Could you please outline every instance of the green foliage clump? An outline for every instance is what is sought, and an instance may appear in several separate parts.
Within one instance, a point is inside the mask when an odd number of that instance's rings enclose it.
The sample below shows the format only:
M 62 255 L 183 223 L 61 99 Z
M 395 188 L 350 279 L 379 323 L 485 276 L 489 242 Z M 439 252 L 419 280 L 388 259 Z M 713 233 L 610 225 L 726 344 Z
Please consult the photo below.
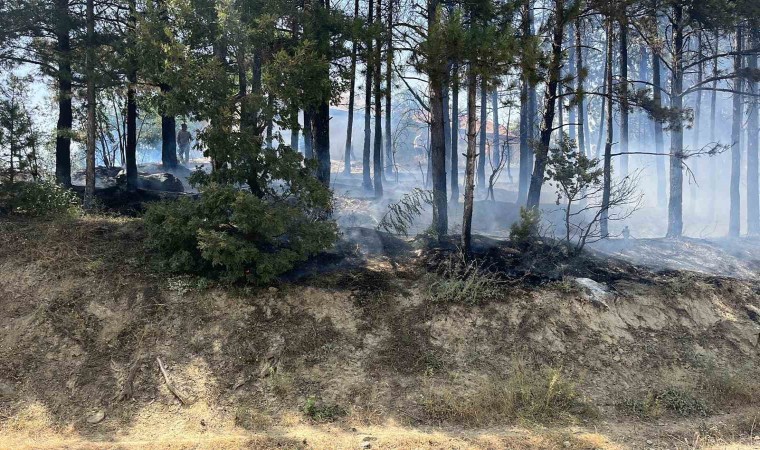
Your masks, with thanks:
M 161 256 L 163 266 L 170 271 L 200 273 L 216 272 L 227 279 L 263 283 L 270 282 L 277 276 L 291 269 L 298 263 L 331 246 L 337 237 L 337 228 L 333 221 L 325 219 L 324 210 L 310 196 L 299 197 L 261 196 L 224 184 L 211 183 L 202 187 L 199 199 L 185 198 L 175 201 L 163 201 L 150 206 L 145 215 L 145 221 L 149 246 Z
M 303 408 L 304 414 L 313 420 L 320 422 L 331 422 L 341 417 L 346 415 L 346 411 L 338 405 L 327 404 L 318 400 L 312 396 L 307 398 Z
M 646 394 L 642 399 L 632 398 L 626 398 L 618 404 L 619 409 L 643 419 L 655 419 L 660 417 L 667 411 L 672 412 L 684 417 L 695 416 L 707 416 L 709 413 L 709 408 L 705 400 L 696 396 L 691 392 L 686 390 L 675 388 L 669 388 L 659 392 L 651 392 Z
M 480 261 L 467 259 L 460 253 L 451 255 L 443 261 L 439 269 L 439 273 L 434 277 L 428 288 L 428 294 L 431 301 L 437 303 L 479 304 L 485 301 L 501 298 L 505 295 L 504 283 Z
M 539 238 L 540 212 L 537 208 L 529 208 L 521 207 L 520 212 L 520 220 L 512 224 L 510 228 L 510 240 L 517 248 L 528 248 Z
M 33 216 L 50 216 L 73 215 L 79 213 L 79 200 L 76 193 L 52 182 L 46 181 L 39 182 L 24 182 L 8 183 L 0 185 L 0 205 L 11 213 Z

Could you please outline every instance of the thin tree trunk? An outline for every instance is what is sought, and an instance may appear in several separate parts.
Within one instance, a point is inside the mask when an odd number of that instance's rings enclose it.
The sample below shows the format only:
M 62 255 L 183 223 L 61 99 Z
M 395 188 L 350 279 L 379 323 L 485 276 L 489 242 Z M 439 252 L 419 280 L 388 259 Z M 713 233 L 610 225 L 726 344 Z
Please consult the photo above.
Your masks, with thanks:
M 372 39 L 368 39 L 365 45 L 365 64 L 366 68 L 365 83 L 365 106 L 364 129 L 363 156 L 363 188 L 368 191 L 373 187 L 371 172 L 371 160 L 372 140 L 371 122 L 372 104 L 373 50 L 373 44 Z M 369 0 L 367 14 L 367 27 L 371 26 L 373 22 L 374 8 L 373 0 Z
M 680 122 L 673 125 L 671 134 L 670 179 L 670 190 L 668 208 L 668 226 L 667 237 L 674 238 L 681 238 L 683 231 L 683 218 L 682 214 L 683 206 L 683 127 Z M 679 112 L 683 106 L 682 94 L 683 78 L 683 65 L 684 43 L 682 24 L 683 6 L 676 3 L 673 7 L 672 43 L 674 48 L 672 66 L 671 99 L 671 108 Z
M 652 49 L 652 62 L 653 92 L 653 98 L 656 109 L 660 107 L 662 103 L 661 82 L 661 75 L 660 56 L 656 49 Z M 667 204 L 666 190 L 667 184 L 665 170 L 665 158 L 656 155 L 657 195 L 658 206 L 663 207 Z M 653 120 L 654 131 L 655 151 L 658 155 L 664 154 L 663 127 L 661 121 Z
M 563 27 L 565 20 L 563 16 L 564 12 L 564 0 L 555 0 L 554 10 L 556 15 L 552 41 L 552 49 L 548 72 L 548 81 L 544 96 L 544 107 L 543 118 L 540 131 L 540 139 L 535 154 L 535 161 L 528 194 L 527 204 L 528 208 L 539 208 L 541 191 L 544 180 L 546 163 L 553 126 L 557 96 L 557 90 L 560 78 L 562 59 L 562 45 L 564 32 Z
M 459 198 L 458 169 L 459 120 L 459 111 L 458 107 L 459 99 L 459 64 L 455 61 L 452 67 L 452 86 L 451 125 L 451 151 L 450 162 L 451 166 L 450 175 L 450 184 L 451 194 L 450 201 L 457 203 Z
M 577 99 L 578 121 L 578 149 L 580 153 L 589 156 L 586 152 L 585 139 L 585 124 L 587 123 L 584 105 L 585 99 L 583 55 L 583 50 L 581 36 L 581 21 L 580 17 L 576 19 L 575 28 L 575 41 L 576 47 L 575 51 L 576 63 L 576 95 L 580 97 Z
M 292 110 L 291 115 L 294 122 L 292 126 L 290 140 L 290 146 L 292 150 L 296 152 L 300 152 L 300 126 L 298 122 L 299 109 L 296 105 Z
M 129 0 L 129 24 L 130 52 L 127 77 L 128 84 L 127 89 L 126 139 L 125 157 L 126 161 L 126 183 L 128 191 L 133 192 L 137 190 L 138 184 L 138 179 L 136 159 L 137 135 L 137 114 L 136 93 L 137 77 L 136 42 L 137 38 L 136 34 L 137 18 L 136 0 Z
M 748 106 L 747 139 L 747 220 L 748 234 L 753 235 L 760 234 L 760 193 L 758 175 L 758 133 L 760 129 L 758 117 L 758 100 L 756 96 L 758 93 L 758 83 L 750 81 L 748 83 L 749 91 L 751 95 Z M 757 22 L 755 20 L 750 32 L 750 48 L 757 48 L 760 42 Z M 748 55 L 748 69 L 753 70 L 757 70 L 758 64 L 756 52 Z
M 357 42 L 355 39 L 352 43 L 350 74 L 349 101 L 346 138 L 346 142 L 344 154 L 344 175 L 350 175 L 351 171 L 352 139 L 354 112 L 356 76 L 357 52 Z M 354 18 L 359 18 L 359 0 L 354 0 Z
M 428 74 L 429 78 L 431 122 L 430 127 L 430 150 L 432 175 L 433 199 L 433 227 L 440 242 L 448 233 L 448 217 L 446 187 L 446 157 L 445 134 L 443 108 L 443 87 L 444 75 L 447 68 L 445 62 L 435 60 L 432 64 Z M 438 0 L 430 0 L 428 4 L 428 28 L 432 29 L 438 22 Z
M 500 129 L 499 119 L 498 114 L 499 110 L 498 99 L 498 91 L 495 86 L 491 94 L 491 98 L 493 122 L 493 130 L 494 130 L 492 150 L 493 158 L 493 164 L 495 168 L 499 167 L 501 163 Z
M 698 89 L 695 95 L 694 116 L 694 124 L 692 128 L 692 150 L 695 151 L 699 148 L 700 142 L 701 116 L 702 91 Z M 690 190 L 691 206 L 692 210 L 696 209 L 697 205 L 698 186 L 696 180 L 701 173 L 700 167 L 702 162 L 700 158 L 693 164 L 693 175 L 696 181 L 690 184 Z M 702 35 L 698 32 L 697 39 L 697 58 L 702 59 Z M 701 83 L 703 79 L 703 64 L 699 61 L 697 68 L 697 83 Z
M 574 141 L 577 141 L 576 128 L 577 119 L 576 114 L 577 106 L 571 105 L 568 109 L 568 114 L 569 138 Z M 575 54 L 577 50 L 576 46 L 572 45 L 568 45 L 569 49 L 568 51 L 569 69 L 569 76 L 574 76 L 577 80 L 578 72 L 576 69 L 576 58 Z M 570 24 L 568 32 L 568 41 L 573 42 L 573 32 L 574 24 Z
M 475 182 L 476 139 L 477 135 L 476 130 L 476 101 L 477 79 L 472 66 L 468 66 L 467 83 L 467 145 L 464 194 L 463 216 L 462 227 L 462 248 L 466 255 L 471 255 L 471 237 Z
M 330 172 L 331 160 L 330 156 L 329 121 L 329 104 L 327 100 L 323 100 L 318 106 L 312 116 L 312 127 L 314 154 L 317 160 L 317 178 L 326 186 L 330 187 Z M 324 75 L 329 77 L 329 74 Z
M 477 188 L 483 191 L 486 187 L 485 167 L 486 159 L 487 133 L 487 105 L 488 101 L 487 90 L 487 81 L 485 77 L 481 77 L 480 104 L 479 143 L 477 174 Z
M 96 136 L 96 106 L 95 77 L 95 67 L 94 0 L 87 0 L 86 5 L 87 48 L 86 53 L 86 90 L 87 112 L 87 120 L 86 129 L 87 133 L 86 142 L 86 179 L 84 201 L 84 206 L 85 210 L 92 210 L 95 203 L 95 158 Z
M 628 94 L 628 40 L 627 19 L 624 13 L 623 19 L 620 23 L 621 30 L 620 35 L 620 93 L 621 97 L 620 106 L 620 141 L 621 147 L 620 151 L 621 155 L 621 176 L 624 177 L 628 175 L 629 171 L 629 127 Z
M 730 189 L 730 205 L 729 228 L 729 236 L 736 237 L 740 236 L 740 188 L 741 166 L 741 130 L 743 115 L 742 95 L 736 91 L 733 95 L 732 133 Z M 735 36 L 735 45 L 737 54 L 742 52 L 742 27 L 737 25 Z M 734 72 L 737 73 L 742 69 L 742 55 L 738 54 L 734 56 Z M 743 85 L 741 77 L 736 77 L 735 82 L 735 90 L 741 92 Z
M 304 123 L 304 127 L 303 131 L 304 137 L 304 159 L 314 159 L 314 144 L 312 124 L 313 122 L 313 117 L 315 113 L 313 107 L 308 106 L 303 110 Z
M 606 100 L 602 99 L 600 107 L 600 116 L 599 129 L 597 138 L 597 142 L 595 150 L 595 157 L 599 159 L 601 152 L 602 137 L 603 139 L 606 120 Z M 608 86 L 607 87 L 608 74 L 612 70 L 610 61 L 605 58 L 603 74 L 603 80 L 602 91 L 606 93 Z M 609 44 L 609 35 L 606 35 L 605 50 Z
M 710 106 L 710 142 L 716 142 L 715 126 L 716 122 L 717 106 L 717 79 L 719 67 L 718 53 L 719 37 L 719 31 L 716 29 L 714 33 L 713 66 L 712 74 L 713 78 Z M 718 165 L 715 159 L 711 164 L 710 187 L 710 209 L 713 213 L 714 218 L 716 215 L 716 197 L 718 170 Z
M 521 82 L 520 103 L 520 127 L 519 154 L 518 189 L 517 203 L 522 206 L 527 200 L 527 196 L 530 182 L 530 178 L 533 167 L 533 155 L 530 147 L 532 144 L 532 134 L 531 101 L 530 96 L 531 92 L 530 81 L 527 74 L 523 73 Z M 530 12 L 531 6 L 529 0 L 526 0 L 523 5 L 522 19 L 521 23 L 522 33 L 526 38 L 532 35 L 532 16 Z
M 58 101 L 59 114 L 56 127 L 56 144 L 55 157 L 56 181 L 66 187 L 71 187 L 71 130 L 73 121 L 72 100 L 72 79 L 70 33 L 71 29 L 69 6 L 69 0 L 56 0 L 56 51 L 58 58 L 58 71 L 57 75 L 58 91 Z
M 602 237 L 609 237 L 609 226 L 608 222 L 611 191 L 611 157 L 613 141 L 613 118 L 612 111 L 613 97 L 612 74 L 612 49 L 614 45 L 613 26 L 613 20 L 607 17 L 607 36 L 606 61 L 608 69 L 606 73 L 605 86 L 606 84 L 605 100 L 607 104 L 607 109 L 611 112 L 607 116 L 607 120 L 606 129 L 607 137 L 605 145 L 603 169 L 603 191 L 601 207 L 600 224 L 600 233 Z
M 375 128 L 373 159 L 374 192 L 375 198 L 382 198 L 383 194 L 383 179 L 382 118 L 382 93 L 380 89 L 381 83 L 380 77 L 381 73 L 381 52 L 382 42 L 379 36 L 376 41 L 373 70 L 374 70 L 374 80 Z M 382 24 L 381 0 L 375 0 L 377 21 Z
M 392 148 L 391 132 L 392 116 L 392 69 L 394 53 L 393 48 L 393 0 L 388 0 L 387 9 L 386 51 L 385 93 L 385 124 L 384 131 L 385 137 L 384 141 L 385 149 L 385 174 L 392 176 L 394 168 L 394 158 Z

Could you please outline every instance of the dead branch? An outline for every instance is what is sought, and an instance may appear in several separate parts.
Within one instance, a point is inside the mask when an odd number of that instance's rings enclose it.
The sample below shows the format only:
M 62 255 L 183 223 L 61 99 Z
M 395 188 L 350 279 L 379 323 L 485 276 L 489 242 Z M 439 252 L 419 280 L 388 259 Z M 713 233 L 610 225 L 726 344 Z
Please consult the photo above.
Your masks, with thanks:
M 165 380 L 167 387 L 170 391 L 180 402 L 184 407 L 187 403 L 183 398 L 173 386 L 171 382 L 163 364 L 159 356 L 156 359 L 162 374 Z

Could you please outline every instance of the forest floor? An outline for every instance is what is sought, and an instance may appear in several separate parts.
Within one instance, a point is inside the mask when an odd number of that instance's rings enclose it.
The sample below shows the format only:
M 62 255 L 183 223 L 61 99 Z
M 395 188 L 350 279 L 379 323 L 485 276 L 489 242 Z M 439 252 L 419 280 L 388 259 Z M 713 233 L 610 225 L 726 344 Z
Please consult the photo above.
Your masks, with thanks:
M 499 297 L 475 304 L 442 302 L 438 296 L 447 282 L 438 269 L 457 256 L 431 246 L 423 239 L 399 239 L 368 228 L 347 228 L 338 249 L 307 264 L 276 286 L 261 288 L 222 285 L 199 277 L 166 275 L 156 270 L 146 252 L 141 219 L 98 217 L 54 220 L 0 217 L 0 448 L 139 448 L 450 449 L 454 448 L 515 449 L 760 449 L 760 318 L 755 312 L 760 306 L 756 240 L 743 239 L 724 246 L 700 240 L 619 242 L 577 263 L 546 266 L 534 260 L 527 266 L 520 252 L 503 241 L 477 236 L 476 249 L 500 282 Z M 680 247 L 692 249 L 687 264 L 679 267 L 666 262 Z M 712 266 L 699 264 L 700 256 Z

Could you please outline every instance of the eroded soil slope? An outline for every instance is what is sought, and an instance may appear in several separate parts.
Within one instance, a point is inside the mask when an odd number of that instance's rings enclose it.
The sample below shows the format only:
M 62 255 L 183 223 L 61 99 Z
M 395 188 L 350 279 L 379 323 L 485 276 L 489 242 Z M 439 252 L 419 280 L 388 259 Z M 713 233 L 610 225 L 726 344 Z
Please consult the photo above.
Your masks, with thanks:
M 622 263 L 613 275 L 596 279 L 608 292 L 601 303 L 569 275 L 503 285 L 503 297 L 474 304 L 441 304 L 431 300 L 430 255 L 423 247 L 363 229 L 348 233 L 340 253 L 315 261 L 278 286 L 263 288 L 227 287 L 196 277 L 170 277 L 155 270 L 145 252 L 140 220 L 92 218 L 58 222 L 0 218 L 0 448 L 554 448 L 757 448 L 760 444 L 760 397 L 757 390 L 760 326 L 751 308 L 760 308 L 759 287 L 755 281 L 684 272 L 653 272 Z

